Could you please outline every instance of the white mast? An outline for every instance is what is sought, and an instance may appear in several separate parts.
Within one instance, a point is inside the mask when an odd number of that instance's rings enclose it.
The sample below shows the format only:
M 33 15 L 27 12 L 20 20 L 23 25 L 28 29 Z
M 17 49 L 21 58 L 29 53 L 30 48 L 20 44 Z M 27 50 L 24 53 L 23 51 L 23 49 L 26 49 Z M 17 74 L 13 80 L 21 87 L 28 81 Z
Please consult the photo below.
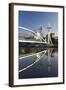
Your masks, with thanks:
M 47 28 L 48 30 L 48 44 L 50 44 L 51 39 L 50 35 L 52 28 L 50 24 L 49 23 Z

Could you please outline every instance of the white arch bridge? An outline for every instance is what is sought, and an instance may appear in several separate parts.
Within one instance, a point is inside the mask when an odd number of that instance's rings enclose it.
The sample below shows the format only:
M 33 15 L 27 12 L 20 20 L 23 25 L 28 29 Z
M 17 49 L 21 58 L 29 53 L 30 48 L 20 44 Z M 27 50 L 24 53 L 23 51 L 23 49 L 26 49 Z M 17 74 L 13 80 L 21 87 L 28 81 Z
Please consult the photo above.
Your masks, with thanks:
M 32 33 L 34 37 L 35 40 L 27 40 L 19 39 L 19 42 L 25 42 L 30 43 L 28 42 L 33 43 L 46 43 L 47 45 L 48 41 L 47 43 L 44 38 L 43 38 L 39 32 L 36 32 L 30 29 L 23 27 L 19 26 L 18 29 L 28 31 Z

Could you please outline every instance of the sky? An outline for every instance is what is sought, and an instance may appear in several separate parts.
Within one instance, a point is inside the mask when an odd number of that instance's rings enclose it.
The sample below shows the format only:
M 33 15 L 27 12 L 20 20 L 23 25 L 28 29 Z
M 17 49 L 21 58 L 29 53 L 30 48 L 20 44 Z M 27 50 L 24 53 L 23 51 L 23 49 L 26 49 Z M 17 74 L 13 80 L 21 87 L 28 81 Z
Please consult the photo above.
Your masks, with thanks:
M 43 33 L 46 34 L 48 33 L 47 27 L 49 23 L 52 27 L 52 31 L 51 32 L 59 33 L 58 32 L 58 13 L 56 12 L 42 12 L 28 11 L 19 11 L 19 26 L 24 27 L 30 29 L 34 31 L 37 31 L 35 30 L 41 26 L 43 26 Z

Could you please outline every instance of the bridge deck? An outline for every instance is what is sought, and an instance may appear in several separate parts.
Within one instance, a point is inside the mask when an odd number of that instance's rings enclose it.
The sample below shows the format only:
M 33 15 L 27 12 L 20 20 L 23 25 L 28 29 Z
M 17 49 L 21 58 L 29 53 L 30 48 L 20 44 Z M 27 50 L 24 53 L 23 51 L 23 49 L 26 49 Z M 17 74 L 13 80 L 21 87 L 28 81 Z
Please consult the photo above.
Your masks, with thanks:
M 49 44 L 47 42 L 35 41 L 31 41 L 19 40 L 19 42 L 30 43 L 37 43 L 40 44 L 38 43 L 42 44 L 40 43 L 45 44 Z

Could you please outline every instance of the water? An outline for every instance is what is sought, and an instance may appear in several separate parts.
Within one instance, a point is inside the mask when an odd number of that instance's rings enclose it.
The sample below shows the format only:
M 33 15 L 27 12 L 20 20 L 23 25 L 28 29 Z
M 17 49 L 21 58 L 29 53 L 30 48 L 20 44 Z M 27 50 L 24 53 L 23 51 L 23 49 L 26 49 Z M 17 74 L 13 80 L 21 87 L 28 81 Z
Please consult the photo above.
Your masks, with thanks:
M 19 79 L 23 79 L 28 78 L 26 79 L 31 78 L 45 78 L 48 77 L 46 78 L 51 77 L 58 77 L 58 49 L 56 48 L 51 48 L 37 47 L 20 47 L 19 54 Z

